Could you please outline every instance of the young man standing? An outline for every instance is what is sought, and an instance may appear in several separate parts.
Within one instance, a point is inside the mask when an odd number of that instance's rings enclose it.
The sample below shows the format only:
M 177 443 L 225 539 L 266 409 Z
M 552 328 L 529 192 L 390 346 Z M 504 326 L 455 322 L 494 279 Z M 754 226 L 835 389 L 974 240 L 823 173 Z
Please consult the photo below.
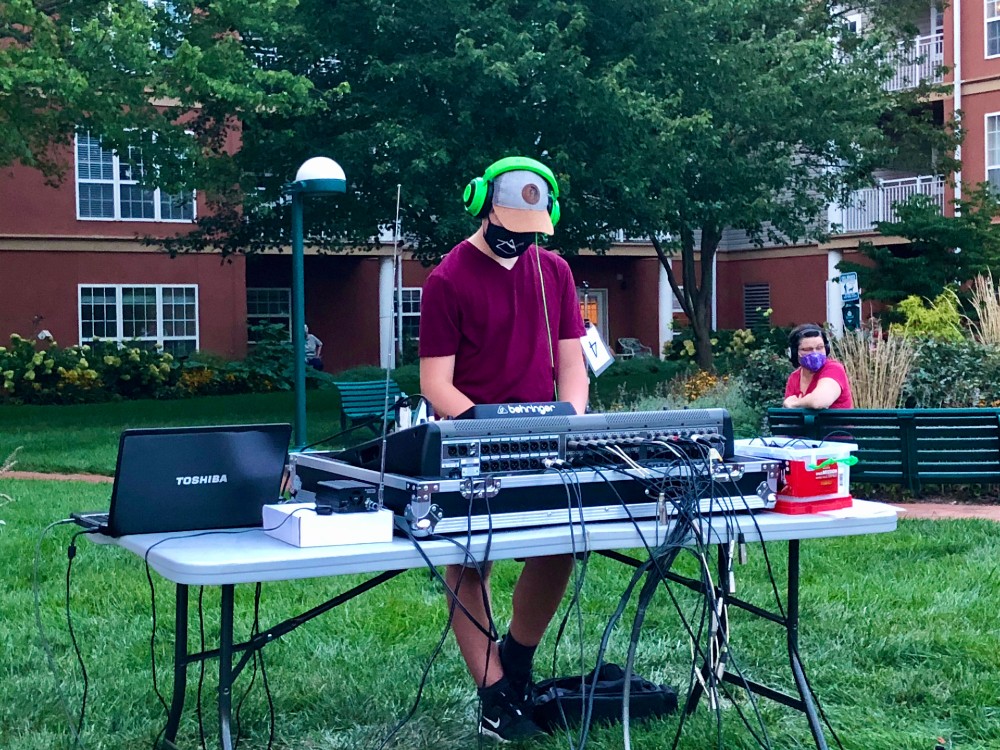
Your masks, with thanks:
M 481 221 L 477 232 L 452 249 L 428 278 L 422 292 L 419 346 L 421 390 L 441 416 L 456 416 L 478 403 L 569 401 L 580 414 L 585 411 L 589 385 L 579 338 L 585 334 L 572 274 L 564 259 L 535 245 L 536 234 L 551 235 L 558 218 L 558 185 L 553 173 L 542 163 L 523 157 L 509 157 L 495 163 L 465 188 L 466 210 Z M 461 607 L 453 602 L 452 626 L 463 657 L 483 700 L 479 733 L 503 740 L 522 739 L 542 733 L 530 718 L 526 705 L 533 655 L 564 594 L 574 561 L 570 555 L 526 559 L 513 593 L 512 618 L 507 634 L 498 645 L 490 636 L 489 565 L 482 567 L 482 577 L 474 567 L 449 566 L 445 578 Z

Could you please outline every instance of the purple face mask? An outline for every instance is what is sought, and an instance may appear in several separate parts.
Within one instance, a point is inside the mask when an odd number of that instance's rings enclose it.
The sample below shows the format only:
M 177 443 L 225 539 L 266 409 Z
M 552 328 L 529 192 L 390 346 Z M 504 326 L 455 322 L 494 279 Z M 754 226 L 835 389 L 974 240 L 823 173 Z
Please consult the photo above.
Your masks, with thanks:
M 799 355 L 799 361 L 800 365 L 813 372 L 817 372 L 823 367 L 827 360 L 826 354 L 821 352 L 810 352 L 809 354 Z

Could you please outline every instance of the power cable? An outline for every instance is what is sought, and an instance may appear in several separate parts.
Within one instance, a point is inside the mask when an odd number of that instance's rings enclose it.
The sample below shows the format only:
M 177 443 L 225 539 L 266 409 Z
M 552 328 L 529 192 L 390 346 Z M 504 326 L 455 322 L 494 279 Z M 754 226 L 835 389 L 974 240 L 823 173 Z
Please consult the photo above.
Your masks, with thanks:
M 46 634 L 41 615 L 41 600 L 39 576 L 41 562 L 41 549 L 44 538 L 49 531 L 57 526 L 74 523 L 73 519 L 68 518 L 52 522 L 41 531 L 36 542 L 32 578 L 32 586 L 35 620 L 39 635 L 39 640 L 46 657 L 46 660 L 53 678 L 57 696 L 66 716 L 74 747 L 86 750 L 82 738 L 82 716 L 80 720 L 80 727 L 77 726 L 77 720 L 70 707 L 62 685 L 51 642 Z

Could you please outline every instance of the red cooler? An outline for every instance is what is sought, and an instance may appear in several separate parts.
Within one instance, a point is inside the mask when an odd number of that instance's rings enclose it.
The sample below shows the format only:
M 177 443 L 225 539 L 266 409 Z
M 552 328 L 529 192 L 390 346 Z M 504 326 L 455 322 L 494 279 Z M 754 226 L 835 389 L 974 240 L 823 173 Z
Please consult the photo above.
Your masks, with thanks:
M 783 461 L 784 469 L 779 485 L 774 511 L 789 514 L 805 514 L 850 507 L 852 503 L 849 482 L 849 467 L 858 460 L 850 455 L 859 446 L 851 443 L 812 440 L 787 437 L 770 437 L 735 441 L 736 455 L 779 459 Z

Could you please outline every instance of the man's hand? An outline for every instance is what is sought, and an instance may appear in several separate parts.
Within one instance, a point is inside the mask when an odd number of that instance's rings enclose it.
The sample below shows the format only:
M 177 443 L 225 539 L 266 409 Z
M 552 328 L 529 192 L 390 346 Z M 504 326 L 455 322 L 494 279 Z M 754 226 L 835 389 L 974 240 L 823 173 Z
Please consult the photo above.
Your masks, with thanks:
M 453 385 L 455 362 L 455 355 L 442 357 L 420 358 L 420 388 L 421 392 L 433 406 L 436 414 L 443 418 L 457 416 L 473 406 L 473 402 Z

